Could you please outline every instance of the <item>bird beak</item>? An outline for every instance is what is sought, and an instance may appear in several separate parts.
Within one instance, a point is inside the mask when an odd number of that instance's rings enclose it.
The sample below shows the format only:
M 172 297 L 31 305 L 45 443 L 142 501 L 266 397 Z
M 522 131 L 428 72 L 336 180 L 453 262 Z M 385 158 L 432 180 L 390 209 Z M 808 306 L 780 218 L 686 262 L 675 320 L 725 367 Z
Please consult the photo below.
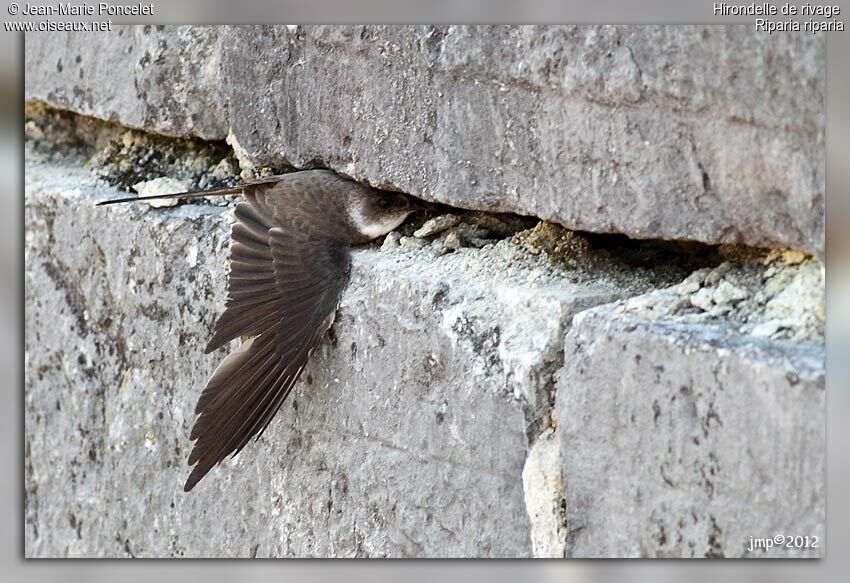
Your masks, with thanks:
M 421 200 L 413 197 L 409 197 L 408 202 L 408 208 L 413 212 L 435 212 L 444 206 L 438 203 L 433 203 Z

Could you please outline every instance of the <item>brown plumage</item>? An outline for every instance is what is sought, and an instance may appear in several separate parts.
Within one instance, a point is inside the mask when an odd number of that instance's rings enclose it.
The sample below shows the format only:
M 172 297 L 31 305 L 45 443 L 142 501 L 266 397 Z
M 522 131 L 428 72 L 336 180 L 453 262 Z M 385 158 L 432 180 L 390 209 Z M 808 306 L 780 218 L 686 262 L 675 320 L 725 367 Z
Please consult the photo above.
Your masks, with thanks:
M 236 221 L 232 228 L 227 302 L 206 348 L 207 354 L 239 337 L 251 337 L 223 360 L 206 384 L 195 408 L 198 418 L 190 435 L 195 444 L 188 461 L 194 467 L 183 489 L 188 491 L 227 455 L 239 453 L 252 437 L 259 438 L 285 400 L 320 340 L 331 324 L 348 278 L 350 247 L 388 233 L 424 204 L 406 195 L 375 190 L 325 170 L 310 170 L 267 178 L 235 189 L 168 195 L 174 197 L 243 193 L 246 201 L 236 204 Z M 106 203 L 140 200 L 140 198 L 114 200 Z

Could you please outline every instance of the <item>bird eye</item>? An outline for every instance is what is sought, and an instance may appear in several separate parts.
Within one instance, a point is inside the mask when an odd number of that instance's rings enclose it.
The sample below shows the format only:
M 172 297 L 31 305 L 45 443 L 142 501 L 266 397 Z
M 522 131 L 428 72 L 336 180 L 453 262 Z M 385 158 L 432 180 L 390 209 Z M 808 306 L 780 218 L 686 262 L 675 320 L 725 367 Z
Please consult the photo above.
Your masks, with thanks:
M 383 209 L 390 208 L 391 204 L 390 200 L 386 198 L 380 198 L 378 201 L 378 206 Z

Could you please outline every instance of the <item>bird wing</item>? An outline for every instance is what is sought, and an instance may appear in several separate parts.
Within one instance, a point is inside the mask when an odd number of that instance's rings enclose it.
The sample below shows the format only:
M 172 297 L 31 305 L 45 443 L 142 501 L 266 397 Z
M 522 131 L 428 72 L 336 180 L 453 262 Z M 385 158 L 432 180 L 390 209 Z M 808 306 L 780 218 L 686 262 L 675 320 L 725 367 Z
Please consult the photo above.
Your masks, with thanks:
M 197 440 L 187 462 L 195 465 L 183 489 L 188 492 L 214 466 L 230 454 L 237 454 L 252 437 L 261 435 L 289 393 L 319 341 L 331 324 L 348 276 L 349 250 L 346 244 L 319 236 L 300 220 L 293 219 L 290 224 L 281 224 L 251 192 L 246 192 L 247 202 L 238 203 L 231 238 L 231 252 L 226 309 L 215 325 L 214 334 L 206 349 L 208 353 L 238 337 L 251 336 L 239 349 L 227 356 L 210 378 L 196 406 L 197 419 L 190 438 Z

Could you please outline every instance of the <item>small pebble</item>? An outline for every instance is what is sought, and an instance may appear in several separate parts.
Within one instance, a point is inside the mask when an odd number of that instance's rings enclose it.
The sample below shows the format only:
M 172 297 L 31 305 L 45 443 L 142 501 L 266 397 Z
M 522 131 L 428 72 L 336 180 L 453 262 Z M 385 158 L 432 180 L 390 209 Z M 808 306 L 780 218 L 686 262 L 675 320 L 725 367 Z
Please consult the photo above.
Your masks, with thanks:
M 416 249 L 420 249 L 426 246 L 428 244 L 420 238 L 410 237 L 400 237 L 399 243 L 402 248 Z
M 713 296 L 713 300 L 716 304 L 721 305 L 733 303 L 746 299 L 748 295 L 747 291 L 732 284 L 727 281 L 722 281 L 718 286 Z
M 400 233 L 393 231 L 387 234 L 382 244 L 381 249 L 383 251 L 387 251 L 395 249 L 399 247 L 399 241 L 401 237 Z
M 712 300 L 713 290 L 712 288 L 701 288 L 697 293 L 690 296 L 690 301 L 692 305 L 704 311 L 709 311 L 713 304 Z
M 731 268 L 731 264 L 728 262 L 723 262 L 709 273 L 707 275 L 705 278 L 704 283 L 709 286 L 713 286 L 717 284 L 721 279 Z
M 461 220 L 459 216 L 452 214 L 444 214 L 426 221 L 418 230 L 414 232 L 414 236 L 418 238 L 425 238 L 436 234 L 458 225 Z
M 240 173 L 240 170 L 238 162 L 234 157 L 226 157 L 220 161 L 212 171 L 212 177 L 220 181 L 225 181 L 232 178 Z
M 695 271 L 679 284 L 676 286 L 676 290 L 679 294 L 684 295 L 695 293 L 701 288 L 706 276 L 710 273 L 711 269 L 709 268 L 703 268 Z
M 449 251 L 455 251 L 459 249 L 464 246 L 464 242 L 460 235 L 456 232 L 450 232 L 443 241 L 443 248 Z
M 695 279 L 688 278 L 676 286 L 676 291 L 680 294 L 684 295 L 693 294 L 699 291 L 700 287 L 700 282 Z
M 168 177 L 161 177 L 147 181 L 136 183 L 131 187 L 141 196 L 150 196 L 165 195 L 189 191 L 189 183 Z M 170 207 L 176 206 L 178 202 L 178 198 L 172 198 L 168 199 L 158 199 L 141 201 L 155 208 Z

